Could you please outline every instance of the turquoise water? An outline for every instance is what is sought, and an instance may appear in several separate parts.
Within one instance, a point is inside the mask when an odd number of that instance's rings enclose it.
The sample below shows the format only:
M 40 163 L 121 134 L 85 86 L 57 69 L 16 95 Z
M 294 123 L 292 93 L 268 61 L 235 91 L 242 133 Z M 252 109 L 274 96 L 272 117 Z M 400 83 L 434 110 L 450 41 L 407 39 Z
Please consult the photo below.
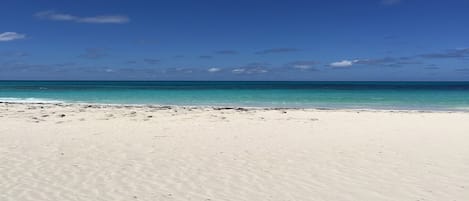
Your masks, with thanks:
M 283 107 L 320 108 L 356 108 L 379 109 L 413 109 L 436 110 L 469 110 L 469 82 L 171 82 L 140 82 L 76 81 L 0 81 L 0 102 L 63 102 L 86 103 L 135 104 L 177 105 L 230 106 Z

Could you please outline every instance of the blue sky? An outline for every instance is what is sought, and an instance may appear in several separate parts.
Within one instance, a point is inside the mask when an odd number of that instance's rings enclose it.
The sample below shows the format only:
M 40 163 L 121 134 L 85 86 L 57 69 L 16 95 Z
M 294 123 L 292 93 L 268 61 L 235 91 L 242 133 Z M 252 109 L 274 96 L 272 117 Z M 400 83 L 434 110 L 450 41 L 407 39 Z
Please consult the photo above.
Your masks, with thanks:
M 320 1 L 264 1 L 244 0 L 182 1 L 79 0 L 36 1 L 16 0 L 3 0 L 0 9 L 0 79 L 5 80 L 25 79 L 30 80 L 211 80 L 372 80 L 384 81 L 413 80 L 469 80 L 469 0 L 440 1 L 406 0 Z

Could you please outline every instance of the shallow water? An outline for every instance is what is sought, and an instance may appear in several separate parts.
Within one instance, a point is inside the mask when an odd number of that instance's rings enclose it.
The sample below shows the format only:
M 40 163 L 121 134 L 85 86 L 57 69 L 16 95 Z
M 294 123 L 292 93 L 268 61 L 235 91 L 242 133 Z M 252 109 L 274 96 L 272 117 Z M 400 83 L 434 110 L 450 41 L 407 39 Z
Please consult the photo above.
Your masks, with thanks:
M 318 108 L 356 108 L 381 109 L 469 110 L 469 82 L 243 82 L 218 82 L 150 81 L 135 82 L 131 81 L 0 81 L 0 102 L 55 102 L 88 103 L 137 104 L 184 105 L 225 106 L 285 107 Z

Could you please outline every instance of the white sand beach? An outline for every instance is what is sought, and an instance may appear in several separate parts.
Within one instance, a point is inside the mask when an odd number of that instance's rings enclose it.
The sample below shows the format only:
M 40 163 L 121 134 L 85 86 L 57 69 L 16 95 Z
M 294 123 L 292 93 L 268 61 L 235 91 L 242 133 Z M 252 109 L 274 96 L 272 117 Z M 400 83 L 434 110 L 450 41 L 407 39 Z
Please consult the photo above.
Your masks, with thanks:
M 0 103 L 0 201 L 127 201 L 131 200 L 220 201 L 449 201 L 469 201 L 469 113 L 457 112 L 377 111 L 286 109 L 230 109 L 135 106 L 110 106 L 67 104 L 26 104 Z

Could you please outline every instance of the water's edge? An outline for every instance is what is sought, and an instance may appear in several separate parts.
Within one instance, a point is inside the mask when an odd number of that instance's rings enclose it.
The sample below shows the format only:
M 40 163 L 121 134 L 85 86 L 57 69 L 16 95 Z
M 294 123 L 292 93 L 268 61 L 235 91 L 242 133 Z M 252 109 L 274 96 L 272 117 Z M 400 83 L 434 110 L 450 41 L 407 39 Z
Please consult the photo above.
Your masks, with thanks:
M 241 106 L 221 106 L 199 105 L 170 105 L 148 104 L 121 104 L 99 103 L 69 103 L 63 102 L 59 103 L 45 102 L 10 102 L 0 101 L 0 103 L 6 106 L 23 105 L 27 106 L 48 107 L 52 106 L 61 107 L 97 108 L 123 109 L 142 108 L 165 110 L 178 109 L 187 109 L 194 110 L 198 109 L 203 110 L 233 110 L 242 112 L 251 111 L 306 111 L 325 112 L 329 111 L 344 112 L 375 112 L 398 113 L 469 113 L 469 110 L 445 109 L 430 109 L 426 110 L 418 109 L 388 109 L 366 108 L 320 108 L 322 107 L 315 108 L 307 107 L 309 108 L 301 107 L 263 107 Z

